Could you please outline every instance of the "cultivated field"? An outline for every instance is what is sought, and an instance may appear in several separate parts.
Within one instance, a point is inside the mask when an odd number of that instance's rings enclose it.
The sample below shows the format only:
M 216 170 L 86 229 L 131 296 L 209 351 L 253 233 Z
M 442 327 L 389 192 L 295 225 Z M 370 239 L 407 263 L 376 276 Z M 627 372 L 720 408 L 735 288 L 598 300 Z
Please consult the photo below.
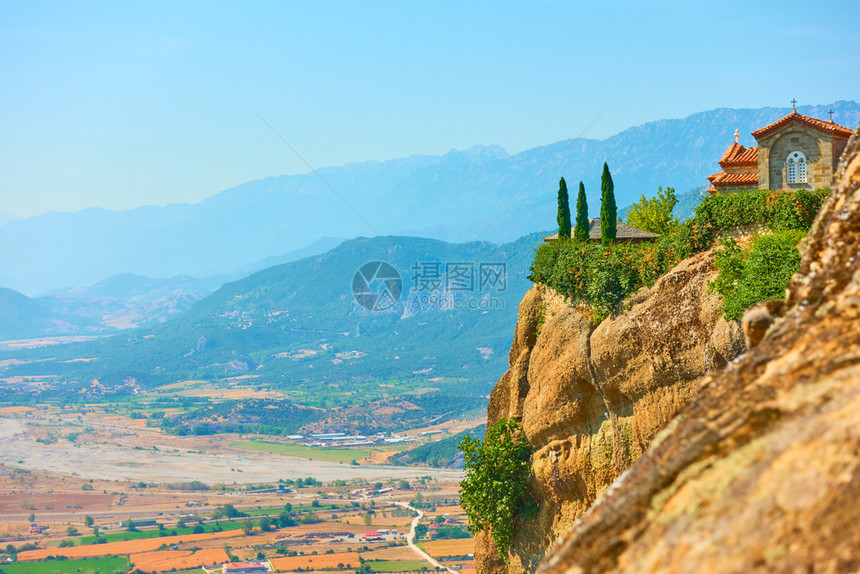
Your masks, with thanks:
M 14 564 L 5 564 L 1 566 L 3 574 L 67 574 L 71 573 L 80 574 L 125 574 L 128 570 L 129 561 L 124 557 L 108 557 L 94 559 L 59 561 L 55 561 L 36 563 L 31 562 Z
M 421 547 L 429 554 L 437 559 L 452 556 L 456 556 L 469 555 L 474 553 L 474 538 L 468 538 L 466 539 L 438 540 L 421 543 Z
M 176 569 L 186 569 L 225 563 L 230 559 L 227 554 L 222 548 L 193 551 L 167 550 L 134 554 L 130 554 L 130 561 L 134 567 L 147 572 L 164 572 Z
M 345 552 L 347 553 L 323 554 L 319 555 L 272 558 L 272 565 L 279 571 L 295 571 L 301 568 L 305 570 L 344 569 L 348 569 L 352 568 L 357 569 L 360 567 L 359 552 Z

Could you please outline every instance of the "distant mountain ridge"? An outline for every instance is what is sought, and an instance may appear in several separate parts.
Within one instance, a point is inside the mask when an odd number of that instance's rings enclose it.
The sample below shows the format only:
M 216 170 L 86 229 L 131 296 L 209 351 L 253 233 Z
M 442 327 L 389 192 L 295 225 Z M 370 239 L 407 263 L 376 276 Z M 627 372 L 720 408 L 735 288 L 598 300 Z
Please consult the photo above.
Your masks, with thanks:
M 254 382 L 312 402 L 322 396 L 345 405 L 366 397 L 388 397 L 394 384 L 400 392 L 431 388 L 472 400 L 456 406 L 469 409 L 484 403 L 490 384 L 507 367 L 507 355 L 519 300 L 532 285 L 528 278 L 530 260 L 546 231 L 500 245 L 484 242 L 453 244 L 431 239 L 389 236 L 348 240 L 327 253 L 272 267 L 225 285 L 170 322 L 134 330 L 93 342 L 0 354 L 0 370 L 7 376 L 57 375 L 67 382 L 63 393 L 98 378 L 107 391 L 130 392 L 129 381 L 141 387 L 152 387 L 183 380 L 253 375 Z M 375 313 L 363 308 L 354 295 L 356 272 L 368 262 L 385 261 L 399 272 L 402 291 L 393 305 Z M 462 284 L 452 282 L 451 265 L 466 270 Z M 26 363 L 2 367 L 5 358 L 20 358 Z M 482 266 L 502 271 L 491 282 Z
M 717 161 L 738 128 L 743 145 L 754 144 L 750 132 L 788 113 L 788 108 L 733 109 L 721 108 L 677 119 L 648 122 L 603 140 L 579 139 L 562 141 L 510 155 L 497 146 L 480 146 L 439 156 L 413 156 L 381 162 L 370 162 L 318 169 L 319 173 L 373 228 L 366 226 L 313 174 L 270 177 L 228 189 L 194 205 L 147 206 L 121 212 L 90 208 L 76 213 L 49 213 L 0 225 L 2 285 L 35 294 L 64 285 L 84 285 L 121 272 L 160 277 L 182 275 L 206 277 L 306 245 L 324 236 L 346 237 L 405 234 L 455 241 L 472 240 L 507 241 L 553 225 L 558 177 L 585 183 L 592 216 L 599 210 L 599 180 L 602 163 L 607 160 L 613 173 L 618 206 L 628 205 L 643 195 L 652 196 L 659 185 L 674 187 L 679 194 L 706 183 L 704 177 L 718 170 Z M 821 106 L 799 106 L 798 112 L 823 118 L 831 108 L 836 122 L 853 127 L 860 123 L 860 103 L 843 101 Z
M 323 253 L 339 245 L 343 239 L 324 237 L 306 247 L 249 264 L 222 275 L 199 279 L 185 275 L 168 278 L 155 278 L 126 273 L 118 274 L 86 287 L 70 287 L 54 290 L 32 299 L 13 290 L 0 288 L 0 340 L 14 338 L 31 338 L 62 335 L 109 334 L 115 330 L 150 326 L 176 318 L 198 301 L 228 282 L 238 280 L 263 269 Z

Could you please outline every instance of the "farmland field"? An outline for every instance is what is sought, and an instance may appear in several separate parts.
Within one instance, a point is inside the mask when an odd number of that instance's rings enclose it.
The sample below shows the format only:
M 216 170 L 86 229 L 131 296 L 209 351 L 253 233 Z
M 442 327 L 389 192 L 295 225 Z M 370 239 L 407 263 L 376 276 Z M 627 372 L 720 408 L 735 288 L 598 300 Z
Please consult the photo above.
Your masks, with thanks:
M 222 532 L 162 537 L 150 539 L 114 542 L 87 546 L 30 550 L 18 554 L 19 561 L 38 560 L 43 559 L 49 556 L 64 556 L 68 558 L 79 558 L 112 555 L 123 555 L 153 551 L 164 545 L 177 544 L 183 542 L 194 542 L 213 539 L 237 537 L 242 535 L 242 531 L 236 530 Z
M 252 442 L 244 442 L 230 445 L 234 448 L 290 456 L 312 459 L 317 459 L 338 462 L 348 462 L 366 457 L 371 453 L 367 450 L 359 449 L 328 449 L 309 447 L 301 445 L 263 441 L 254 441 Z
M 474 538 L 466 538 L 462 539 L 438 540 L 420 543 L 420 546 L 429 554 L 437 559 L 441 557 L 466 555 L 474 553 Z
M 170 536 L 179 536 L 193 534 L 193 527 L 187 526 L 179 528 L 166 528 L 163 530 L 141 530 L 134 532 L 125 531 L 105 534 L 101 534 L 97 537 L 92 535 L 82 537 L 78 539 L 72 539 L 75 543 L 82 546 L 95 544 L 99 540 L 105 540 L 108 542 L 115 542 L 169 537 Z M 240 529 L 244 526 L 239 522 L 222 522 L 217 524 L 221 531 L 236 530 Z M 208 524 L 203 526 L 205 533 L 213 532 L 215 528 L 216 524 Z
M 128 570 L 129 562 L 126 558 L 113 556 L 91 559 L 20 563 L 2 565 L 3 574 L 65 574 L 69 573 L 82 574 L 125 574 Z
M 419 571 L 425 569 L 429 569 L 429 564 L 422 560 L 417 560 L 413 561 L 368 561 L 364 564 L 369 567 L 372 572 L 406 572 Z
M 147 572 L 163 572 L 183 568 L 192 568 L 226 562 L 230 559 L 222 548 L 202 549 L 195 552 L 184 550 L 167 550 L 133 554 L 129 557 L 134 567 Z
M 276 558 L 271 559 L 273 566 L 279 571 L 295 571 L 301 568 L 308 570 L 316 570 L 342 568 L 351 568 L 356 569 L 360 567 L 359 554 L 356 552 L 347 552 L 345 553 L 325 554 L 309 556 L 299 556 Z

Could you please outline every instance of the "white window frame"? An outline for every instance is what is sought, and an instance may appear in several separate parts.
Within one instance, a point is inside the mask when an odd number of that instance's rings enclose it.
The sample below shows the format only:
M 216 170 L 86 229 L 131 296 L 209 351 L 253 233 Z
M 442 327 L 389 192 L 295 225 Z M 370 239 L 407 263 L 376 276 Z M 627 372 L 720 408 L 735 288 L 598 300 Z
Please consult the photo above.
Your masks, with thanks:
M 807 160 L 805 154 L 801 151 L 797 150 L 789 153 L 786 159 L 786 182 L 792 184 L 800 184 L 808 182 L 807 169 Z

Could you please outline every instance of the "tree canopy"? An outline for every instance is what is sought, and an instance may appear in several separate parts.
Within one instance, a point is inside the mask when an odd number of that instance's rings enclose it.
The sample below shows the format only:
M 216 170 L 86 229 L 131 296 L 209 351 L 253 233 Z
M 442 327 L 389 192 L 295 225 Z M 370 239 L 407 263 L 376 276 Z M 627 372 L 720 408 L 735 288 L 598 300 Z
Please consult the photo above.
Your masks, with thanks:
M 617 208 L 614 193 L 614 184 L 607 164 L 605 161 L 601 178 L 601 190 L 602 194 L 601 205 L 601 243 L 607 245 L 615 242 L 617 237 Z
M 563 177 L 559 181 L 558 200 L 558 212 L 557 216 L 558 228 L 558 235 L 559 239 L 570 238 L 571 234 L 571 219 L 569 203 L 569 196 L 567 186 Z
M 669 187 L 665 189 L 659 186 L 657 195 L 649 199 L 642 195 L 639 202 L 635 203 L 627 210 L 626 223 L 640 229 L 663 235 L 672 231 L 678 226 L 678 221 L 672 214 L 674 208 L 678 201 L 673 187 Z
M 589 224 L 587 198 L 586 198 L 584 185 L 582 181 L 579 182 L 579 189 L 576 206 L 576 222 L 573 236 L 576 241 L 587 241 L 589 238 Z

